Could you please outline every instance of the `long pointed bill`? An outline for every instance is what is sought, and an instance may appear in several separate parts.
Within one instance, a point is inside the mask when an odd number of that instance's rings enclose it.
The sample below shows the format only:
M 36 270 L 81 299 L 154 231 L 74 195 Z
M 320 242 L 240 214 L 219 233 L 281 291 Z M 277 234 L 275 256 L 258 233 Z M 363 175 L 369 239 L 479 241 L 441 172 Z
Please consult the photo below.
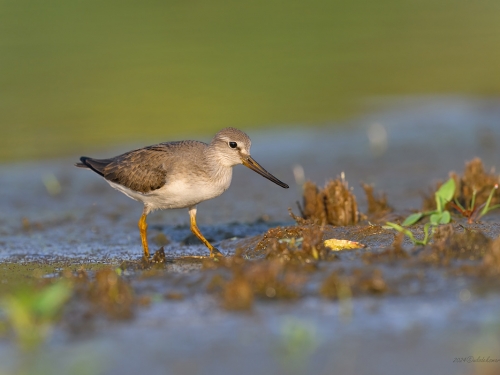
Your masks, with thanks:
M 261 175 L 271 181 L 284 188 L 289 188 L 289 186 L 278 179 L 268 172 L 261 166 L 250 156 L 242 158 L 242 161 L 243 165 L 247 167 Z

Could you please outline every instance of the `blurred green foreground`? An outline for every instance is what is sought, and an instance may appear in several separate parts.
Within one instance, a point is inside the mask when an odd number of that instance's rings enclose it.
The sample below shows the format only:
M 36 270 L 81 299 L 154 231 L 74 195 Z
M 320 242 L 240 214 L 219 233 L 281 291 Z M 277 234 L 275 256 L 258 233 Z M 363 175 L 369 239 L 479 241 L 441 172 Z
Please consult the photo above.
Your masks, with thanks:
M 354 114 L 364 98 L 383 95 L 466 93 L 480 95 L 498 95 L 500 91 L 500 2 L 496 0 L 386 0 L 234 1 L 224 0 L 202 1 L 50 1 L 0 0 L 0 161 L 40 158 L 69 154 L 82 154 L 126 142 L 144 144 L 174 139 L 179 136 L 206 137 L 224 126 L 253 127 L 281 124 L 318 124 Z

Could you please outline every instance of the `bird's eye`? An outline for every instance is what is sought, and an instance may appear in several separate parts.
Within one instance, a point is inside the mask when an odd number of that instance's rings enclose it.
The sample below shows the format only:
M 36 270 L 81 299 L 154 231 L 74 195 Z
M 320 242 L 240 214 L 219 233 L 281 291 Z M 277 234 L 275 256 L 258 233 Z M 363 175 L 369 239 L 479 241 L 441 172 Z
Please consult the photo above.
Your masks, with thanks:
M 229 142 L 229 146 L 234 149 L 235 148 L 237 147 L 237 143 L 235 142 Z

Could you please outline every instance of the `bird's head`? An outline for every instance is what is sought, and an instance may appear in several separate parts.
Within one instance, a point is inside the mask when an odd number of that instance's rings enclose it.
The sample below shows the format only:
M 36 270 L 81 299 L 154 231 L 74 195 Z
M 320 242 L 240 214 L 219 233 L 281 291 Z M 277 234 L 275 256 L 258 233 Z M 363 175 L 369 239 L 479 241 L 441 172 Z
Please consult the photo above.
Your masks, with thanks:
M 278 179 L 268 172 L 253 159 L 250 154 L 251 141 L 247 134 L 237 129 L 231 127 L 220 130 L 212 140 L 210 146 L 215 149 L 220 163 L 227 167 L 231 167 L 238 164 L 242 164 L 263 176 L 273 182 L 284 188 L 288 188 L 289 186 Z

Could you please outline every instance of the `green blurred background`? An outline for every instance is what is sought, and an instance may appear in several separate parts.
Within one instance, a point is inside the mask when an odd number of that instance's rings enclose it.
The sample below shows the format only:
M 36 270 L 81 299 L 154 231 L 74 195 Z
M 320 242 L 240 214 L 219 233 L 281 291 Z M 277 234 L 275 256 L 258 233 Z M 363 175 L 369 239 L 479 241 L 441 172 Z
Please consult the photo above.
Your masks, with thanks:
M 500 93 L 500 0 L 381 0 L 237 1 L 223 0 L 201 1 L 158 1 L 0 0 L 0 161 L 6 161 L 80 154 L 128 142 L 159 142 L 186 135 L 204 139 L 226 125 L 247 128 L 284 124 L 320 124 L 357 114 L 364 99 L 375 96 L 417 94 L 453 94 L 460 93 L 490 96 Z

